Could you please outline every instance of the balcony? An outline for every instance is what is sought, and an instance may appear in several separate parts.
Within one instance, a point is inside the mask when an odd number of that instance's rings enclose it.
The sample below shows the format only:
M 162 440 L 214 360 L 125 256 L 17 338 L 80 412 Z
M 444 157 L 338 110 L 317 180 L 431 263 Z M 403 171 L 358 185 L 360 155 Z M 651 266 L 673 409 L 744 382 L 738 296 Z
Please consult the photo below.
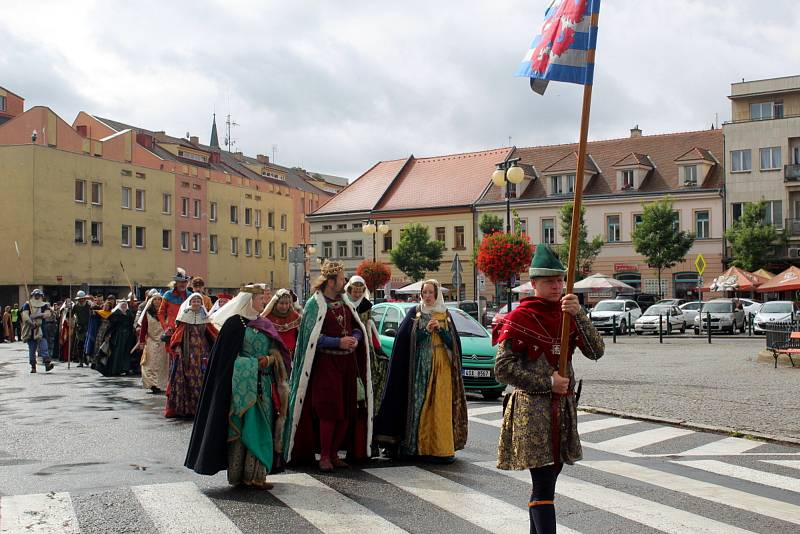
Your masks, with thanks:
M 791 237 L 800 236 L 800 219 L 794 218 L 796 219 L 785 219 L 785 225 L 784 227 L 786 231 L 786 235 Z
M 800 164 L 788 164 L 784 166 L 784 181 L 800 182 Z

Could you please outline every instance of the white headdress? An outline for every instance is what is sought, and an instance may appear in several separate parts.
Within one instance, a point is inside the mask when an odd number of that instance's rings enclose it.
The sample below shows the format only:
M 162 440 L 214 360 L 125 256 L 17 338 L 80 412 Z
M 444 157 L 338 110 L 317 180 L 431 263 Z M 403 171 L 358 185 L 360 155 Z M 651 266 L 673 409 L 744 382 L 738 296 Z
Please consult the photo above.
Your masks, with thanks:
M 208 314 L 202 304 L 203 302 L 203 295 L 200 293 L 192 293 L 181 305 L 176 318 L 176 321 L 194 325 L 207 323 L 209 320 Z M 198 312 L 194 312 L 191 308 L 191 302 L 193 298 L 199 298 L 201 302 L 200 310 Z
M 253 320 L 258 316 L 258 312 L 252 306 L 252 296 L 255 294 L 263 294 L 266 289 L 266 284 L 252 284 L 243 287 L 237 295 L 214 313 L 210 315 L 209 320 L 220 329 L 228 319 L 235 315 L 240 315 L 248 319 Z
M 423 313 L 440 312 L 445 312 L 447 308 L 445 304 L 441 285 L 439 281 L 434 279 L 430 279 L 424 281 L 421 287 L 420 294 L 420 308 Z M 426 284 L 434 284 L 437 289 L 437 295 L 436 300 L 433 306 L 427 306 L 422 299 L 422 290 Z
M 371 302 L 371 296 L 366 284 L 365 280 L 361 276 L 355 275 L 350 278 L 344 288 L 346 297 L 351 303 L 356 310 L 365 298 Z M 348 293 L 348 289 L 355 284 L 359 284 L 364 286 L 364 292 L 360 298 L 356 300 L 353 300 Z
M 144 307 L 140 313 L 138 317 L 137 323 L 140 327 L 142 325 L 145 319 L 145 315 L 147 314 L 148 310 L 153 304 L 154 298 L 161 298 L 161 294 L 156 289 L 152 289 L 147 292 L 148 299 Z
M 111 310 L 111 314 L 117 311 L 122 311 L 120 312 L 126 313 L 129 307 L 128 302 L 125 300 L 118 300 L 116 306 Z
M 261 316 L 266 317 L 272 312 L 280 298 L 285 296 L 289 298 L 291 304 L 293 304 L 293 301 L 291 293 L 288 289 L 282 288 L 275 292 L 270 300 L 265 307 L 264 311 L 261 314 Z M 293 309 L 293 305 L 292 305 L 290 309 Z

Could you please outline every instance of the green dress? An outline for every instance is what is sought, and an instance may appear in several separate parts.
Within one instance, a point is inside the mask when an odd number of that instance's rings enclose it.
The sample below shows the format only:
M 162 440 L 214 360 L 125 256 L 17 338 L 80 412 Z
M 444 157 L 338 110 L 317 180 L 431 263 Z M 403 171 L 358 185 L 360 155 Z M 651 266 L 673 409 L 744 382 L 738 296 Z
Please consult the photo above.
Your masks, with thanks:
M 273 432 L 276 414 L 272 403 L 272 385 L 275 381 L 275 364 L 272 360 L 266 368 L 259 370 L 258 357 L 269 355 L 273 343 L 266 334 L 249 326 L 245 331 L 242 348 L 237 356 L 234 364 L 228 438 L 228 465 L 227 476 L 230 484 L 263 483 L 273 466 L 274 443 Z

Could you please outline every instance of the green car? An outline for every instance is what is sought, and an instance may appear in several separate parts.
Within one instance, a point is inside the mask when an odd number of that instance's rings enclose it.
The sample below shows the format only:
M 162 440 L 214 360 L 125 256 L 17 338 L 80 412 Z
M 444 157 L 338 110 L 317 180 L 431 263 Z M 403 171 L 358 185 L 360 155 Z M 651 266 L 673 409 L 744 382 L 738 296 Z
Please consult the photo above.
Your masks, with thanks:
M 462 348 L 462 371 L 464 386 L 467 391 L 480 392 L 486 400 L 494 400 L 501 396 L 506 386 L 496 381 L 494 375 L 496 351 L 491 342 L 491 335 L 481 324 L 460 308 L 448 308 L 458 332 Z M 378 331 L 381 345 L 386 354 L 391 355 L 395 337 L 401 323 L 410 308 L 415 307 L 416 303 L 391 303 L 385 302 L 374 305 L 371 312 Z

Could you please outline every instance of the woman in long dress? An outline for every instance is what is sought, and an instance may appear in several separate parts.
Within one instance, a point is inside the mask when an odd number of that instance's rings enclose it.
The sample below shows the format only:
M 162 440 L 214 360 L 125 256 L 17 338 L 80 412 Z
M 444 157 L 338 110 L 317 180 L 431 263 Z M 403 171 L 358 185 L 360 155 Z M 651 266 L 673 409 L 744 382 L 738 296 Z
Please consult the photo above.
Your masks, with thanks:
M 131 353 L 136 344 L 133 321 L 135 314 L 129 307 L 127 300 L 120 300 L 107 319 L 108 323 L 107 338 L 109 342 L 109 349 L 107 355 L 99 358 L 96 369 L 105 376 L 119 376 L 130 372 L 130 365 Z
M 109 323 L 108 319 L 116 305 L 111 300 L 107 299 L 99 310 L 94 310 L 90 327 L 94 325 L 94 329 L 90 332 L 92 336 L 87 338 L 87 347 L 91 349 L 92 361 L 91 368 L 96 369 L 101 359 L 108 358 L 110 352 Z
M 390 362 L 389 374 L 380 411 L 375 422 L 376 440 L 402 456 L 417 456 L 445 462 L 454 460 L 455 451 L 464 448 L 467 437 L 467 422 L 466 401 L 461 372 L 461 349 L 458 334 L 444 302 L 439 281 L 428 280 L 423 283 L 420 304 L 410 310 L 398 330 Z
M 176 319 L 176 328 L 168 344 L 168 351 L 170 355 L 170 370 L 166 393 L 165 417 L 194 417 L 202 389 L 203 377 L 213 345 L 217 335 L 217 330 L 209 321 L 208 315 L 203 305 L 203 294 L 193 293 L 181 304 Z
M 288 356 L 281 338 L 269 320 L 258 315 L 264 307 L 264 285 L 258 284 L 244 287 L 239 295 L 213 316 L 211 321 L 222 327 L 212 352 L 193 429 L 185 465 L 200 474 L 211 475 L 226 469 L 229 484 L 250 486 L 268 490 L 273 486 L 266 481 L 266 475 L 282 470 L 282 438 L 288 400 L 287 370 L 285 366 Z
M 280 336 L 289 354 L 290 359 L 292 358 L 297 344 L 298 332 L 301 321 L 301 316 L 294 308 L 292 296 L 289 290 L 285 289 L 279 289 L 268 302 L 261 315 L 271 322 Z M 291 374 L 291 368 L 286 370 Z
M 155 294 L 148 299 L 138 319 L 139 330 L 138 347 L 142 352 L 140 363 L 141 367 L 142 384 L 144 388 L 150 389 L 153 394 L 158 394 L 166 390 L 169 377 L 169 357 L 162 337 L 164 330 L 157 316 L 157 312 L 161 304 L 162 298 L 160 294 Z
M 13 326 L 11 312 L 11 306 L 6 306 L 4 310 L 2 318 L 3 324 L 3 341 L 8 342 L 14 342 Z

